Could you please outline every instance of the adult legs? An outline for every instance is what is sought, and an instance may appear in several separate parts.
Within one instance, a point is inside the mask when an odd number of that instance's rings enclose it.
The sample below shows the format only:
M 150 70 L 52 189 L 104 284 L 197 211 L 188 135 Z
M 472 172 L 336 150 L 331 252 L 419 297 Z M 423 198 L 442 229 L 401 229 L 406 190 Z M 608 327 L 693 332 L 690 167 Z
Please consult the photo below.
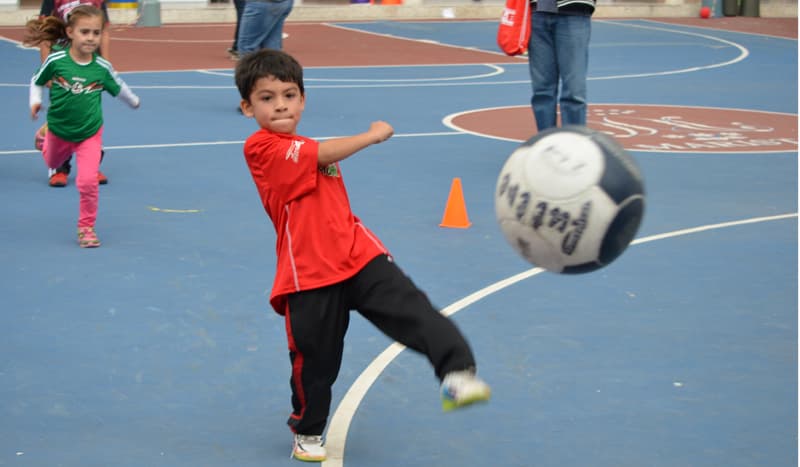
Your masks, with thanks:
M 283 0 L 269 3 L 270 17 L 274 19 L 274 23 L 269 27 L 269 31 L 262 46 L 264 48 L 268 48 L 278 50 L 282 49 L 282 39 L 284 24 L 286 19 L 290 13 L 293 7 L 293 0 Z
M 282 48 L 282 35 L 283 25 L 293 6 L 293 0 L 285 0 L 273 2 L 265 1 L 251 1 L 246 2 L 242 16 L 238 40 L 238 48 L 241 55 L 265 48 L 270 48 L 278 50 Z
M 531 103 L 538 131 L 557 126 L 557 107 L 559 68 L 556 53 L 556 39 L 555 35 L 557 14 L 534 12 L 531 16 L 531 35 L 528 48 L 529 56 L 529 68 L 533 93 Z
M 561 80 L 561 91 L 559 101 L 562 125 L 586 125 L 587 95 L 588 53 L 591 31 L 591 17 L 580 15 L 559 15 L 555 34 L 556 54 Z
M 267 32 L 264 29 L 264 19 L 267 15 L 267 7 L 266 2 L 260 1 L 246 1 L 242 15 L 238 38 L 238 48 L 240 56 L 258 50 L 260 45 L 266 37 Z
M 233 0 L 234 5 L 236 13 L 236 23 L 234 37 L 233 42 L 231 47 L 231 51 L 238 52 L 238 38 L 240 27 L 241 20 L 243 12 L 245 5 L 245 0 Z

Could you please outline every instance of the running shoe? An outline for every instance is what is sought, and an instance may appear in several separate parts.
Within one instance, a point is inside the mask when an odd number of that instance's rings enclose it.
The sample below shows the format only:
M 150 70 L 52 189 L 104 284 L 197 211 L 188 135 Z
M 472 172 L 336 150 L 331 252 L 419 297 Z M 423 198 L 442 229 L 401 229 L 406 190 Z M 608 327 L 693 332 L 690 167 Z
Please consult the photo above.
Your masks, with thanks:
M 93 227 L 78 227 L 78 242 L 80 247 L 85 248 L 92 248 L 99 247 L 101 243 L 98 238 Z
M 441 385 L 441 391 L 442 407 L 445 412 L 473 404 L 479 402 L 484 402 L 489 400 L 491 396 L 491 389 L 485 382 L 476 376 L 474 371 L 470 370 L 450 372 L 445 376 Z
M 323 462 L 326 458 L 326 450 L 324 446 L 324 442 L 321 435 L 309 435 L 295 434 L 294 439 L 292 457 L 300 461 L 313 462 Z

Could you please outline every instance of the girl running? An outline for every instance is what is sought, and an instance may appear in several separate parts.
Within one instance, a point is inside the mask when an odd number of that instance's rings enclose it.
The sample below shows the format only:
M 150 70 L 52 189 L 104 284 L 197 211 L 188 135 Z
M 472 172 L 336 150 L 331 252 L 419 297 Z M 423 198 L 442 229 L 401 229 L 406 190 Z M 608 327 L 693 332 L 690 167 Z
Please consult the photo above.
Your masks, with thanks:
M 101 246 L 94 229 L 98 207 L 98 175 L 102 146 L 103 120 L 101 100 L 102 91 L 106 91 L 113 96 L 117 96 L 134 109 L 139 107 L 140 100 L 116 73 L 110 63 L 97 54 L 106 20 L 102 9 L 89 5 L 81 5 L 71 10 L 65 21 L 53 16 L 30 20 L 27 24 L 26 45 L 37 45 L 44 41 L 55 43 L 66 38 L 69 44 L 66 49 L 51 52 L 32 78 L 30 88 L 30 109 L 32 119 L 37 119 L 42 106 L 42 98 L 45 85 L 51 81 L 49 93 L 50 106 L 47 112 L 48 130 L 44 138 L 42 152 L 46 165 L 52 169 L 57 168 L 74 154 L 78 165 L 76 185 L 80 195 L 78 227 L 78 242 L 81 247 L 89 248 Z

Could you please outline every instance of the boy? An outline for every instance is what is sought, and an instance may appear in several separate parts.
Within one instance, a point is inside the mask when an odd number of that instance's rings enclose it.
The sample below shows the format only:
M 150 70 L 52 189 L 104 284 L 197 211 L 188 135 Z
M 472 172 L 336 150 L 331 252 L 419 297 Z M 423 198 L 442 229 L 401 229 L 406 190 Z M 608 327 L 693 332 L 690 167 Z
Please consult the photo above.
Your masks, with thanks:
M 449 410 L 490 399 L 490 387 L 475 375 L 475 361 L 469 345 L 454 324 L 435 309 L 427 298 L 397 266 L 382 243 L 351 211 L 338 162 L 373 144 L 385 141 L 394 134 L 392 127 L 384 121 L 373 122 L 366 133 L 319 142 L 295 133 L 305 105 L 302 67 L 294 58 L 279 50 L 263 49 L 242 57 L 236 66 L 235 81 L 241 96 L 240 108 L 245 116 L 254 118 L 261 128 L 245 141 L 244 155 L 265 209 L 274 224 L 277 236 L 277 270 L 270 298 L 273 309 L 285 317 L 292 372 L 290 381 L 293 411 L 287 423 L 294 434 L 293 458 L 306 461 L 323 461 L 326 454 L 322 437 L 331 405 L 331 389 L 339 371 L 350 310 L 356 310 L 391 338 L 428 357 L 440 381 L 443 410 Z

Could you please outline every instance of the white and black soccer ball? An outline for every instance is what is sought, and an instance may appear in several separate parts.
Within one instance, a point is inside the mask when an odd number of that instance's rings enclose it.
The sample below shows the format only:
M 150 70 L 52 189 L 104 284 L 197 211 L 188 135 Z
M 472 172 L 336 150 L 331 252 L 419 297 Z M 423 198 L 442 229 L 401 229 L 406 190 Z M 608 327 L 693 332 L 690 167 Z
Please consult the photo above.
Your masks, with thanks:
M 513 152 L 504 165 L 498 179 L 495 194 L 495 210 L 498 223 L 507 240 L 522 257 L 534 265 L 552 272 L 570 274 L 590 272 L 610 264 L 626 249 L 636 234 L 644 214 L 645 196 L 641 172 L 633 159 L 612 137 L 582 126 L 564 126 L 543 131 L 530 139 Z

